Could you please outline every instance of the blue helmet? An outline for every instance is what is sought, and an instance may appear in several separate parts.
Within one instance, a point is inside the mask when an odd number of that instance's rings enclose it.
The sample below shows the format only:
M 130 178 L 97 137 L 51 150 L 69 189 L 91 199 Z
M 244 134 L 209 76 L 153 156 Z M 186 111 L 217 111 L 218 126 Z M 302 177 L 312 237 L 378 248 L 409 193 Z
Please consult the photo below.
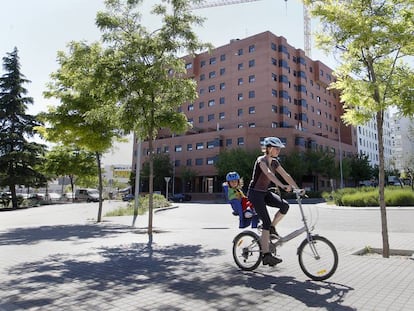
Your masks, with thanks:
M 229 172 L 226 176 L 226 181 L 240 180 L 240 175 L 238 173 L 233 171 L 234 172 Z

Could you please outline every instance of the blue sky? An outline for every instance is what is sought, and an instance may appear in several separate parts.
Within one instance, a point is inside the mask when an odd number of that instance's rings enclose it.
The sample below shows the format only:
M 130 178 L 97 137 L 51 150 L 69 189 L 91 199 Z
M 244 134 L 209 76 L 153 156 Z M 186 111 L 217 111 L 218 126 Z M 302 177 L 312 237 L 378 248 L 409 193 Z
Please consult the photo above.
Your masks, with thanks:
M 57 105 L 57 99 L 45 99 L 42 95 L 46 88 L 46 84 L 50 81 L 50 74 L 58 69 L 56 61 L 57 51 L 66 51 L 67 44 L 71 41 L 79 41 L 84 40 L 90 43 L 99 40 L 101 35 L 95 24 L 96 13 L 105 9 L 104 0 L 0 0 L 0 27 L 1 31 L 0 42 L 0 57 L 2 58 L 16 47 L 18 47 L 22 73 L 32 82 L 25 85 L 34 101 L 34 105 L 29 105 L 28 112 L 34 114 L 47 110 L 48 105 Z M 304 45 L 303 26 L 303 10 L 302 3 L 298 0 L 261 0 L 253 2 L 194 10 L 195 14 L 206 18 L 203 26 L 195 29 L 200 39 L 217 47 L 228 43 L 232 39 L 241 39 L 265 31 L 270 31 L 279 36 L 284 36 L 292 46 L 303 49 Z M 131 164 L 129 155 L 131 147 L 127 144 L 119 146 L 107 160 L 107 164 Z M 151 7 L 159 1 L 151 0 L 145 0 L 142 7 L 142 24 L 149 29 L 155 29 L 160 21 L 149 14 Z M 335 62 L 312 46 L 312 58 L 320 60 L 332 68 L 336 67 Z M 0 75 L 5 74 L 1 66 Z M 312 27 L 316 29 L 314 21 Z
M 1 31 L 0 50 L 1 59 L 15 47 L 18 47 L 22 73 L 32 82 L 24 86 L 29 90 L 29 96 L 34 97 L 34 105 L 29 105 L 29 113 L 35 113 L 46 110 L 48 105 L 57 103 L 55 99 L 44 99 L 42 95 L 46 85 L 50 80 L 50 74 L 57 69 L 56 56 L 59 50 L 65 51 L 67 43 L 73 40 L 77 41 L 84 40 L 91 42 L 99 40 L 101 34 L 95 25 L 96 12 L 104 9 L 104 0 L 15 0 L 11 1 L 0 0 L 0 27 Z M 289 43 L 294 46 L 303 49 L 303 13 L 301 1 L 295 0 L 287 1 L 281 0 L 261 0 L 253 2 L 194 10 L 196 14 L 207 18 L 203 26 L 196 29 L 198 36 L 204 41 L 209 42 L 216 46 L 227 44 L 232 39 L 245 37 L 269 30 L 277 35 L 285 36 Z M 150 9 L 156 1 L 145 0 L 143 7 L 143 17 L 142 22 L 147 28 L 152 29 L 156 27 L 158 21 L 149 14 Z M 312 57 L 327 63 L 331 67 L 335 66 L 334 62 L 313 47 L 312 52 Z M 5 73 L 1 67 L 0 74 Z

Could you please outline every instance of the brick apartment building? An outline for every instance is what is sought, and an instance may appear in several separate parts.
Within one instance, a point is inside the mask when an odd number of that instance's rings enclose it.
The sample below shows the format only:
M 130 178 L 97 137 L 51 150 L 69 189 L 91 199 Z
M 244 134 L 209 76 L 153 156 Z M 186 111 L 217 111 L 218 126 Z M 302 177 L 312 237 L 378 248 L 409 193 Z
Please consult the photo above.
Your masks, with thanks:
M 174 164 L 174 192 L 189 191 L 197 193 L 221 192 L 222 181 L 218 178 L 214 164 L 220 151 L 230 148 L 260 149 L 260 141 L 267 136 L 278 136 L 286 145 L 285 154 L 295 150 L 304 151 L 308 149 L 331 151 L 339 161 L 341 151 L 343 156 L 355 154 L 357 150 L 355 129 L 342 124 L 340 117 L 343 112 L 337 92 L 326 90 L 329 83 L 333 81 L 332 70 L 321 62 L 312 60 L 306 56 L 303 50 L 295 48 L 288 44 L 285 38 L 277 36 L 268 31 L 243 39 L 232 40 L 228 44 L 193 57 L 185 57 L 188 76 L 197 81 L 199 98 L 193 102 L 182 104 L 181 109 L 194 127 L 184 135 L 172 135 L 162 130 L 154 144 L 155 153 L 168 153 Z M 198 173 L 197 177 L 184 188 L 180 175 L 185 166 Z M 148 143 L 143 141 L 141 163 L 147 160 Z M 329 181 L 321 178 L 317 186 L 319 190 L 329 188 Z M 136 152 L 134 151 L 133 168 L 136 162 Z

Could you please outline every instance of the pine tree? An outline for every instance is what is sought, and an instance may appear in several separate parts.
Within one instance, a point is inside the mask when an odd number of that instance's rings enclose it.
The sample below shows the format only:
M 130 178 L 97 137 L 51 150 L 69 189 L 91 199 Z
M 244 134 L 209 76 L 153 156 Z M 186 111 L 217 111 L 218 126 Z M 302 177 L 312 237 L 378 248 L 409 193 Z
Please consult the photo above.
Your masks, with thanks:
M 34 127 L 42 125 L 35 117 L 26 113 L 28 103 L 33 105 L 33 99 L 30 97 L 26 97 L 27 91 L 22 85 L 29 82 L 20 71 L 20 66 L 17 47 L 12 52 L 3 57 L 3 67 L 5 74 L 0 77 L 0 181 L 0 187 L 8 186 L 11 192 L 13 208 L 17 208 L 16 186 L 20 185 L 33 186 L 45 182 L 45 177 L 33 168 L 40 163 L 45 149 L 44 145 L 34 142 L 29 142 L 27 139 L 34 136 L 36 132 Z

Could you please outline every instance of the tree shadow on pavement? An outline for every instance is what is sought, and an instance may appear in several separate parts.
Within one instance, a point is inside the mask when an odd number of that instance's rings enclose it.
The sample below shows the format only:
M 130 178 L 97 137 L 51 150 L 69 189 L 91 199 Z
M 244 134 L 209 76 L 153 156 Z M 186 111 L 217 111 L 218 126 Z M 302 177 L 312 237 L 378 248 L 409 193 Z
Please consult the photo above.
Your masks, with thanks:
M 105 223 L 101 225 L 97 224 L 63 225 L 16 228 L 10 229 L 0 234 L 0 245 L 26 245 L 35 244 L 44 241 L 65 241 L 77 239 L 82 240 L 92 238 L 102 238 L 116 235 L 130 231 L 129 227 L 125 226 Z
M 291 277 L 278 277 L 257 273 L 244 273 L 237 270 L 233 265 L 211 261 L 215 256 L 223 256 L 223 251 L 218 249 L 207 249 L 199 245 L 191 245 L 175 244 L 166 246 L 153 243 L 135 243 L 101 248 L 80 254 L 54 254 L 37 261 L 28 261 L 10 267 L 3 273 L 6 277 L 0 282 L 0 308 L 11 304 L 17 309 L 23 309 L 35 306 L 49 310 L 76 310 L 83 309 L 98 310 L 102 306 L 110 306 L 115 310 L 130 309 L 135 305 L 137 310 L 192 310 L 201 303 L 213 310 L 250 310 L 259 306 L 265 296 L 270 306 L 277 306 L 281 296 L 297 304 L 305 304 L 310 307 L 319 307 L 329 310 L 354 310 L 341 305 L 341 296 L 351 289 L 332 283 L 301 282 Z M 272 295 L 273 290 L 280 295 Z
M 257 272 L 255 273 L 246 273 L 248 276 L 247 285 L 255 289 L 265 290 L 266 289 L 270 289 L 277 293 L 290 296 L 303 303 L 310 308 L 323 308 L 324 310 L 347 311 L 355 310 L 357 309 L 342 304 L 347 293 L 354 289 L 349 286 L 332 282 L 319 282 L 307 280 L 308 281 L 301 281 L 289 276 L 276 276 Z

